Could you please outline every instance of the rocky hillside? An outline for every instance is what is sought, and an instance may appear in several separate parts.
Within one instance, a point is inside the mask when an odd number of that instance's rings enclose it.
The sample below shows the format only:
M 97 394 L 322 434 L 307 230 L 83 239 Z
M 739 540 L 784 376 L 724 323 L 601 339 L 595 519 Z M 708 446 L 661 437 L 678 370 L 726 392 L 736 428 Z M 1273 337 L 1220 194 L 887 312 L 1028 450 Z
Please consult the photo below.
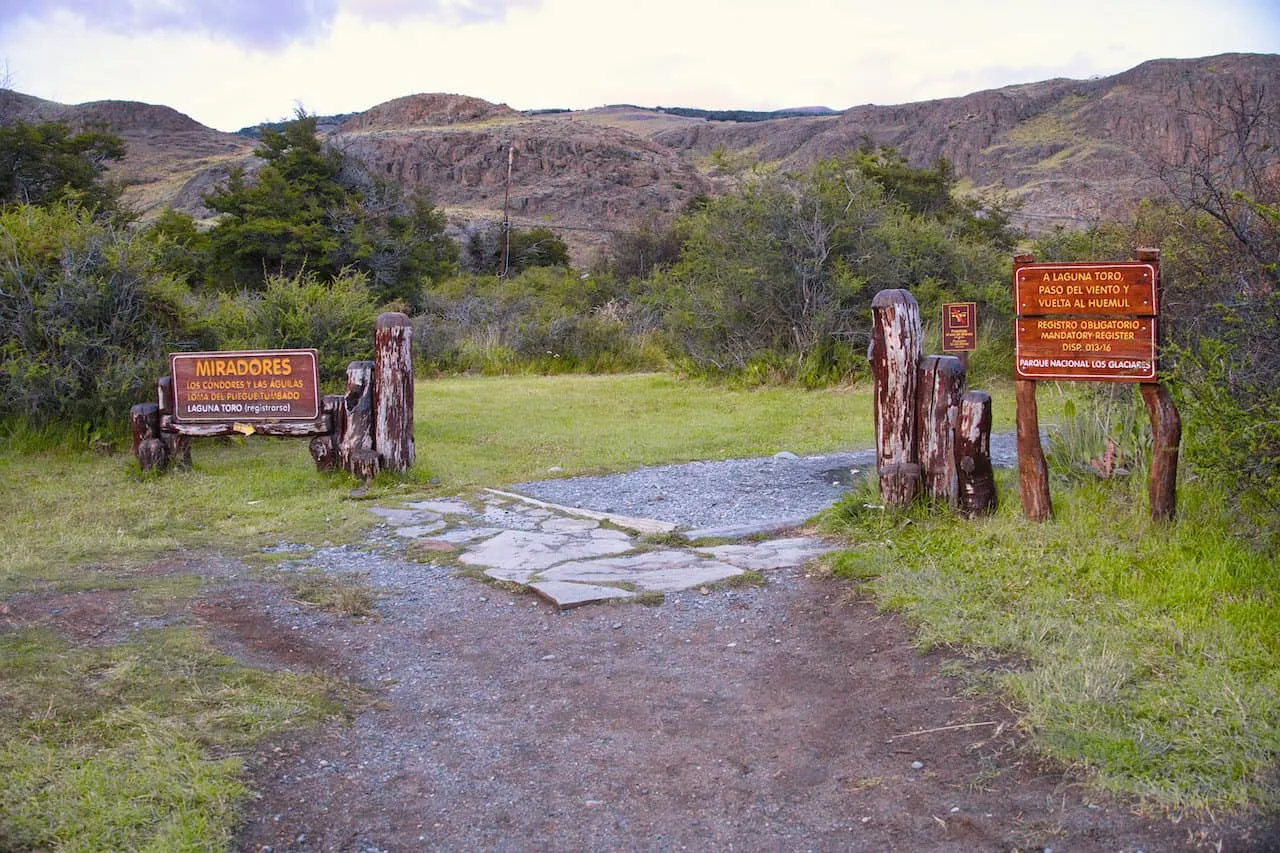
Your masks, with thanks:
M 461 95 L 419 94 L 396 99 L 351 117 L 329 133 L 330 143 L 364 160 L 370 169 L 431 193 L 455 223 L 502 216 L 510 155 L 509 210 L 517 226 L 547 225 L 559 230 L 582 263 L 606 243 L 610 232 L 649 216 L 671 216 L 697 195 L 717 192 L 736 170 L 757 161 L 795 169 L 865 144 L 892 145 L 920 167 L 948 157 L 965 191 L 1022 201 L 1022 224 L 1032 228 L 1084 223 L 1121 212 L 1132 200 L 1161 192 L 1151 167 L 1159 159 L 1178 161 L 1204 126 L 1196 117 L 1217 110 L 1239 90 L 1263 87 L 1274 102 L 1280 87 L 1280 55 L 1230 55 L 1191 60 L 1156 60 L 1111 77 L 1086 80 L 1050 80 L 938 100 L 895 106 L 864 105 L 831 115 L 800 116 L 753 122 L 714 121 L 631 106 L 529 114 Z M 0 91 L 0 116 L 104 121 L 127 141 L 130 153 L 117 172 L 129 185 L 128 200 L 147 213 L 170 205 L 206 216 L 199 197 L 223 178 L 231 164 L 253 165 L 252 139 L 211 130 L 168 108 L 116 101 L 67 106 Z
M 1120 213 L 1132 200 L 1162 192 L 1152 173 L 1156 161 L 1179 162 L 1186 156 L 1195 135 L 1205 130 L 1203 115 L 1217 113 L 1242 90 L 1267 90 L 1274 105 L 1280 97 L 1280 55 L 1225 55 L 1197 60 L 1155 60 L 1115 76 L 1082 81 L 1059 79 L 980 92 L 966 96 L 897 106 L 864 105 L 850 109 L 836 117 L 732 126 L 721 123 L 664 131 L 655 139 L 689 156 L 721 149 L 795 168 L 854 149 L 870 138 L 876 145 L 892 145 L 920 167 L 946 156 L 966 190 L 989 196 L 1002 195 L 1023 202 L 1023 223 L 1034 229 L 1058 223 L 1073 224 Z
M 11 120 L 39 121 L 63 120 L 75 126 L 98 123 L 105 124 L 126 142 L 126 158 L 112 169 L 113 177 L 126 184 L 125 201 L 145 215 L 153 215 L 170 206 L 190 211 L 202 218 L 210 213 L 201 203 L 200 196 L 226 177 L 229 166 L 252 158 L 253 141 L 239 136 L 214 130 L 171 108 L 128 101 L 101 101 L 68 106 L 0 89 L 0 123 Z

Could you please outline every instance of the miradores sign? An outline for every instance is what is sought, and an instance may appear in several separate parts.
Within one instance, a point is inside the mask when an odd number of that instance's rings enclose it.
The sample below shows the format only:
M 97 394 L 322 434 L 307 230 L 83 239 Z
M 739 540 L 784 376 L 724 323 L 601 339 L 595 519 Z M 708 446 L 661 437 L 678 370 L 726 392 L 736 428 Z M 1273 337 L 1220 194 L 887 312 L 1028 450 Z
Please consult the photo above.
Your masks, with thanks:
M 317 355 L 314 349 L 265 351 L 176 353 L 169 356 L 174 401 L 172 415 L 176 423 L 207 423 L 232 419 L 244 422 L 315 420 L 320 414 L 320 398 L 318 386 Z
M 134 452 L 143 470 L 164 470 L 171 466 L 190 467 L 191 439 L 234 434 L 309 437 L 311 454 L 319 471 L 341 468 L 368 482 L 380 469 L 402 472 L 414 464 L 413 410 L 412 325 L 405 315 L 393 312 L 377 317 L 373 338 L 373 360 L 352 362 L 348 367 L 346 394 L 320 396 L 316 350 L 310 349 L 173 353 L 169 356 L 170 374 L 157 381 L 157 402 L 134 405 L 130 413 Z

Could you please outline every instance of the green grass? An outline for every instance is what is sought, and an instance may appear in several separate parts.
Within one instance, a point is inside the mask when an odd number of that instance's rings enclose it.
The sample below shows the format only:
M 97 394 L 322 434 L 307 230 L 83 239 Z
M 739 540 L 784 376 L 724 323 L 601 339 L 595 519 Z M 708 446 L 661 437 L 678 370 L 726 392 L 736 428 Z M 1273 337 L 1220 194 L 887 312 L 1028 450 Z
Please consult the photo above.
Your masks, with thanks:
M 0 776 L 5 794 L 0 800 L 0 850 L 129 850 L 188 851 L 225 849 L 238 817 L 238 804 L 246 795 L 240 760 L 229 752 L 283 728 L 320 721 L 339 714 L 342 688 L 312 676 L 257 671 L 218 654 L 199 633 L 184 628 L 144 632 L 128 643 L 106 647 L 77 647 L 48 631 L 33 629 L 0 634 L 0 719 L 4 736 L 0 743 Z
M 358 540 L 376 519 L 350 494 L 356 483 L 345 475 L 317 475 L 303 440 L 196 441 L 191 471 L 143 477 L 132 458 L 53 450 L 31 452 L 39 437 L 25 436 L 0 453 L 0 540 L 0 604 L 17 596 L 111 592 L 125 619 L 161 615 L 176 627 L 140 632 L 112 647 L 82 646 L 37 627 L 0 634 L 0 850 L 221 850 L 228 845 L 246 791 L 236 753 L 266 734 L 323 720 L 339 710 L 334 698 L 359 701 L 346 689 L 320 679 L 255 670 L 219 655 L 203 634 L 182 624 L 194 599 L 217 592 L 217 580 L 149 570 L 155 560 L 195 550 L 250 559 L 258 578 L 275 579 L 300 599 L 356 619 L 373 614 L 373 592 L 356 579 L 336 581 L 309 573 L 282 575 L 270 569 L 277 554 L 262 549 L 285 542 L 310 546 Z M 870 446 L 870 402 L 865 390 L 805 391 L 775 388 L 745 391 L 656 375 L 596 377 L 575 376 L 435 380 L 416 385 L 418 466 L 405 478 L 380 477 L 368 498 L 384 502 L 430 494 L 450 494 L 542 477 L 555 465 L 566 475 L 627 469 L 642 464 Z
M 419 384 L 416 389 L 417 415 L 415 430 L 418 461 L 450 488 L 500 485 L 546 477 L 550 468 L 560 468 L 559 476 L 608 472 L 661 463 L 767 455 L 783 450 L 804 454 L 872 444 L 871 400 L 865 390 L 836 389 L 805 391 L 788 388 L 737 390 L 660 373 L 616 376 L 450 378 Z
M 1180 522 L 1157 526 L 1149 518 L 1142 481 L 1110 481 L 1053 489 L 1055 520 L 1041 525 L 1021 519 L 1015 477 L 1005 476 L 1001 492 L 1003 506 L 996 517 L 973 523 L 921 509 L 901 516 L 867 508 L 871 495 L 852 496 L 828 514 L 827 525 L 848 538 L 852 547 L 833 559 L 834 573 L 855 580 L 886 608 L 905 612 L 923 646 L 954 646 L 997 665 L 996 685 L 1005 692 L 1038 750 L 1069 765 L 1083 768 L 1098 787 L 1175 810 L 1259 806 L 1280 801 L 1274 774 L 1280 753 L 1280 574 L 1273 559 L 1236 540 L 1213 495 L 1185 485 L 1180 495 Z
M 0 850 L 224 850 L 246 793 L 237 754 L 271 731 L 313 724 L 338 712 L 335 700 L 358 701 L 346 688 L 315 678 L 264 673 L 222 657 L 201 632 L 182 625 L 193 600 L 216 593 L 219 580 L 150 570 L 155 560 L 202 551 L 248 559 L 263 578 L 290 585 L 294 595 L 352 618 L 373 613 L 373 593 L 357 579 L 338 584 L 305 573 L 286 582 L 270 570 L 276 554 L 262 549 L 284 542 L 311 547 L 358 540 L 376 519 L 350 494 L 356 483 L 345 475 L 316 474 L 303 440 L 196 441 L 193 470 L 143 477 L 131 457 L 0 449 L 0 541 L 0 604 L 19 596 L 112 591 L 129 619 L 160 615 L 175 627 L 135 633 L 115 646 L 84 646 L 37 628 L 0 632 Z M 772 454 L 785 449 L 801 455 L 872 446 L 871 402 L 867 387 L 807 391 L 791 388 L 736 389 L 667 375 L 581 376 L 450 378 L 417 383 L 416 466 L 405 478 L 379 477 L 368 498 L 384 503 L 424 496 L 445 496 L 547 476 L 553 467 L 563 476 L 626 470 L 639 465 Z M 996 429 L 1011 429 L 1014 415 L 1009 383 L 987 384 L 995 399 Z M 1040 399 L 1042 424 L 1058 420 L 1071 392 L 1043 384 Z M 1264 617 L 1272 601 L 1247 594 L 1237 604 Z M 964 525 L 951 534 L 958 543 L 983 528 Z M 1245 708 L 1255 714 L 1253 685 L 1242 685 Z M 928 642 L 933 630 L 922 611 L 919 620 Z M 1009 687 L 1032 697 L 1036 684 Z M 649 605 L 663 600 L 656 594 L 637 597 Z M 1222 651 L 1231 666 L 1243 659 Z

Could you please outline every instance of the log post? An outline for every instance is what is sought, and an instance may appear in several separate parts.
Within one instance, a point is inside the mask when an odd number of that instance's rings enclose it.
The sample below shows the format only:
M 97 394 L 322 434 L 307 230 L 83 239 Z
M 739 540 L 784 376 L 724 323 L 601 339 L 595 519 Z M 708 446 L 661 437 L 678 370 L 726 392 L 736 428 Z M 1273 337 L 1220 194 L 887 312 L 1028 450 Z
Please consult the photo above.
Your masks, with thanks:
M 383 469 L 402 473 L 414 464 L 415 458 L 413 412 L 414 402 L 413 369 L 411 351 L 412 323 L 403 313 L 389 312 L 378 316 L 375 326 L 374 349 L 374 445 Z
M 1149 481 L 1149 498 L 1151 517 L 1156 521 L 1172 521 L 1176 513 L 1176 478 L 1181 429 L 1180 418 L 1169 391 L 1158 383 L 1140 383 L 1140 392 L 1148 410 L 1152 429 L 1152 460 Z
M 872 301 L 873 317 L 872 333 L 868 356 L 874 381 L 874 411 L 878 473 L 882 500 L 889 506 L 906 507 L 919 493 L 919 472 L 916 429 L 916 400 L 921 340 L 921 323 L 918 303 L 907 290 L 893 289 L 878 292 Z
M 954 444 L 961 400 L 965 388 L 965 372 L 961 362 L 957 357 L 932 355 L 923 359 L 919 372 L 917 422 L 920 473 L 923 481 L 923 492 L 928 498 L 954 507 L 958 505 L 958 482 Z
M 990 436 L 992 425 L 992 400 L 988 393 L 981 391 L 968 391 L 962 397 L 958 424 L 955 433 L 955 453 L 957 476 L 958 505 L 961 512 L 969 517 L 995 513 L 998 501 L 990 450 Z
M 190 470 L 192 466 L 191 450 L 192 438 L 187 435 L 161 432 L 157 435 L 165 443 L 169 461 L 179 470 Z M 162 376 L 157 383 L 157 395 L 159 406 L 160 417 L 173 414 L 174 400 L 171 376 Z
M 165 444 L 160 438 L 160 412 L 158 403 L 143 403 L 132 406 L 130 413 L 133 450 L 143 472 L 154 470 L 164 471 L 168 463 L 168 450 Z
M 343 401 L 343 429 L 338 448 L 339 461 L 343 469 L 363 479 L 369 479 L 377 473 L 377 454 L 374 450 L 373 429 L 373 375 L 374 363 L 370 361 L 350 362 L 347 371 L 347 391 Z M 373 460 L 372 467 L 369 461 L 370 455 Z
M 325 395 L 321 401 L 321 412 L 329 415 L 332 428 L 329 433 L 313 437 L 309 444 L 309 449 L 316 466 L 317 471 L 322 472 L 333 471 L 339 467 L 339 444 L 342 434 L 342 426 L 340 413 L 344 413 L 344 398 L 339 395 Z
M 1036 395 L 1036 383 L 1031 380 L 1015 380 L 1016 416 L 1016 431 L 1018 458 L 1020 496 L 1024 514 L 1027 518 L 1038 521 L 1048 520 L 1052 514 L 1048 481 L 1048 469 L 1040 439 Z

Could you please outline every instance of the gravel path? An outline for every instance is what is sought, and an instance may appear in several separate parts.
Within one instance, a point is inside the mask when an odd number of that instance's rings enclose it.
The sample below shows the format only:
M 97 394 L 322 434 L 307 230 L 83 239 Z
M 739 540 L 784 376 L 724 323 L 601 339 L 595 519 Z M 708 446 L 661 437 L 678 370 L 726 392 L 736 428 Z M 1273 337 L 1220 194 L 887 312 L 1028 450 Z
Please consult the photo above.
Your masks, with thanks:
M 577 477 L 521 483 L 512 488 L 520 494 L 566 506 L 670 522 L 687 529 L 711 531 L 783 522 L 800 523 L 830 506 L 848 491 L 856 478 L 874 468 L 874 449 L 803 457 L 783 452 L 772 457 L 689 463 L 643 468 L 615 475 Z M 1016 461 L 1016 441 L 1013 433 L 1002 433 L 991 437 L 992 460 L 997 467 L 1013 467 Z

